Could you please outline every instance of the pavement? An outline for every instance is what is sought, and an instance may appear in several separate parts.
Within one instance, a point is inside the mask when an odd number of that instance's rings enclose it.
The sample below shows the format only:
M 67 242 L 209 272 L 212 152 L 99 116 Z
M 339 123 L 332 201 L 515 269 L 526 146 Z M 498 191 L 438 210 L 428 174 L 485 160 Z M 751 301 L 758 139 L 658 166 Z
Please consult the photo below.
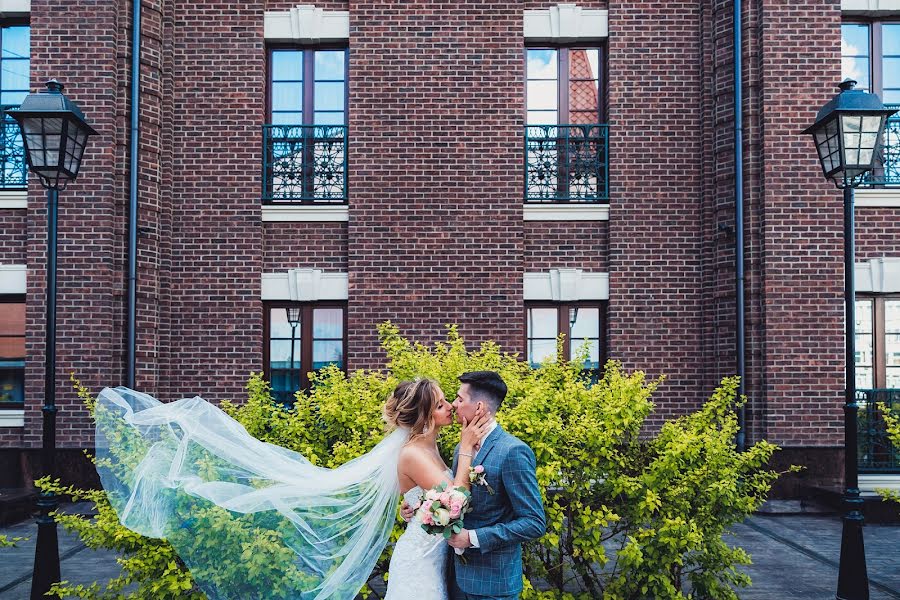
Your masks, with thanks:
M 766 504 L 763 512 L 755 514 L 733 528 L 734 537 L 729 537 L 729 543 L 743 547 L 752 557 L 754 564 L 744 569 L 752 578 L 754 585 L 737 593 L 742 600 L 823 600 L 835 597 L 842 527 L 839 515 L 788 502 Z M 900 524 L 866 524 L 864 532 L 871 600 L 900 600 Z M 33 518 L 1 529 L 0 533 L 12 537 L 29 537 L 28 541 L 20 542 L 17 548 L 0 548 L 0 600 L 24 600 L 29 598 L 36 537 L 36 527 Z M 112 578 L 120 573 L 115 553 L 110 551 L 94 551 L 85 547 L 77 537 L 60 530 L 59 539 L 62 577 L 74 583 L 87 584 Z M 66 510 L 76 512 L 87 511 L 88 504 L 67 505 Z

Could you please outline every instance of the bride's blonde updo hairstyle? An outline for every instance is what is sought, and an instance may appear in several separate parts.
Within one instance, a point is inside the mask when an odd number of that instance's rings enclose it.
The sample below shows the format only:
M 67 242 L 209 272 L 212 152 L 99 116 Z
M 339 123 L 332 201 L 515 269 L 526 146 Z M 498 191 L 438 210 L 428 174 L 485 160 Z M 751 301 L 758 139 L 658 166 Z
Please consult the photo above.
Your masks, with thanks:
M 424 378 L 418 378 L 412 381 L 404 381 L 400 383 L 386 401 L 384 408 L 384 419 L 391 428 L 407 428 L 410 432 L 410 441 L 433 430 L 435 426 L 433 414 L 440 398 L 440 390 L 439 385 L 435 380 Z

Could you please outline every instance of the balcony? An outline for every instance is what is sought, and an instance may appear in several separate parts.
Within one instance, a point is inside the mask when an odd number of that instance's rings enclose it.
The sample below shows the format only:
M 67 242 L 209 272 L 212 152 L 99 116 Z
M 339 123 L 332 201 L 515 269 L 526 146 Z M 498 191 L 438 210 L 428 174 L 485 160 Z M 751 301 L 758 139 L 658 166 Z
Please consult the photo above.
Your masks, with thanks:
M 885 424 L 881 416 L 881 411 L 877 408 L 877 403 L 884 403 L 895 413 L 900 412 L 900 389 L 863 389 L 857 391 L 857 401 L 859 405 L 858 420 L 858 464 L 860 473 L 895 473 L 900 474 L 900 448 L 893 444 L 885 432 Z
M 526 203 L 607 203 L 609 199 L 609 146 L 609 126 L 602 124 L 566 125 L 525 125 L 525 166 L 524 199 Z
M 2 137 L 0 137 L 0 163 L 2 167 L 0 171 L 0 189 L 27 189 L 27 166 L 25 158 L 24 148 L 19 126 L 16 121 L 4 113 Z M 0 105 L 0 110 L 4 111 L 9 108 L 13 108 L 19 105 Z
M 347 202 L 347 125 L 263 125 L 264 150 L 263 169 L 263 202 L 269 204 L 341 204 Z
M 884 145 L 880 165 L 867 179 L 865 184 L 871 186 L 900 186 L 900 112 L 888 119 L 884 135 Z M 885 104 L 887 108 L 900 110 L 900 104 Z

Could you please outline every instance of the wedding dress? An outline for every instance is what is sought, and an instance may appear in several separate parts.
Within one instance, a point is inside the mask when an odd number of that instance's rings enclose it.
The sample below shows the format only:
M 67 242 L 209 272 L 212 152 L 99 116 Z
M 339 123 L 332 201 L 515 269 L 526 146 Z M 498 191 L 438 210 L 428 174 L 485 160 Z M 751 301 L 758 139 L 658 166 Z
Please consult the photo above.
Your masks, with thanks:
M 299 453 L 255 439 L 245 428 L 214 405 L 197 396 L 164 404 L 145 394 L 121 387 L 100 392 L 95 406 L 97 471 L 122 524 L 145 537 L 164 538 L 174 547 L 209 600 L 352 600 L 366 581 L 388 540 L 395 522 L 400 492 L 397 474 L 398 453 L 408 438 L 408 430 L 397 430 L 388 435 L 369 452 L 335 469 L 317 467 Z M 443 572 L 448 546 L 440 536 L 430 536 L 414 520 L 398 541 L 391 564 L 389 599 L 444 600 L 447 596 Z M 410 498 L 422 491 L 415 488 L 406 494 Z
M 422 527 L 418 517 L 414 516 L 395 545 L 390 563 L 387 593 L 384 600 L 448 600 L 447 579 L 448 555 L 450 547 L 442 536 L 428 534 Z M 424 491 L 417 486 L 404 493 L 404 500 L 411 505 L 415 505 Z M 447 470 L 448 479 L 452 481 L 452 472 Z

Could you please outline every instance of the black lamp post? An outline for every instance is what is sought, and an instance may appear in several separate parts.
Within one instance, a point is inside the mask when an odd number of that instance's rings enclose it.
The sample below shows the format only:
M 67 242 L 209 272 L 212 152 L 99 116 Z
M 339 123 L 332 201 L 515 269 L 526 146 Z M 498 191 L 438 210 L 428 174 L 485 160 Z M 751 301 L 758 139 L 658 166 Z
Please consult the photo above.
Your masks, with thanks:
M 863 524 L 862 503 L 858 487 L 857 430 L 858 405 L 856 401 L 855 358 L 854 208 L 853 191 L 873 169 L 882 149 L 882 140 L 886 119 L 896 111 L 885 108 L 877 95 L 853 89 L 857 82 L 847 79 L 838 86 L 842 90 L 818 112 L 815 124 L 803 132 L 812 134 L 824 174 L 843 190 L 844 202 L 844 250 L 846 363 L 845 428 L 845 477 L 844 510 L 838 585 L 836 599 L 841 600 L 869 600 L 869 590 L 862 529 Z
M 47 283 L 45 365 L 42 450 L 42 466 L 44 475 L 55 476 L 56 387 L 55 374 L 57 228 L 58 191 L 77 177 L 88 136 L 97 133 L 85 120 L 79 107 L 62 93 L 63 85 L 54 79 L 46 83 L 47 90 L 26 96 L 20 107 L 6 111 L 19 124 L 24 142 L 26 159 L 31 171 L 36 174 L 47 191 L 48 211 Z M 43 599 L 53 583 L 60 581 L 60 568 L 56 525 L 50 513 L 57 508 L 58 500 L 54 493 L 42 493 L 38 501 L 40 511 L 31 594 L 31 600 Z
M 299 387 L 299 382 L 295 385 L 294 378 L 295 343 L 296 327 L 300 324 L 301 310 L 299 307 L 291 307 L 286 308 L 287 318 L 292 330 L 291 338 L 290 361 L 290 367 L 289 375 L 292 388 Z

